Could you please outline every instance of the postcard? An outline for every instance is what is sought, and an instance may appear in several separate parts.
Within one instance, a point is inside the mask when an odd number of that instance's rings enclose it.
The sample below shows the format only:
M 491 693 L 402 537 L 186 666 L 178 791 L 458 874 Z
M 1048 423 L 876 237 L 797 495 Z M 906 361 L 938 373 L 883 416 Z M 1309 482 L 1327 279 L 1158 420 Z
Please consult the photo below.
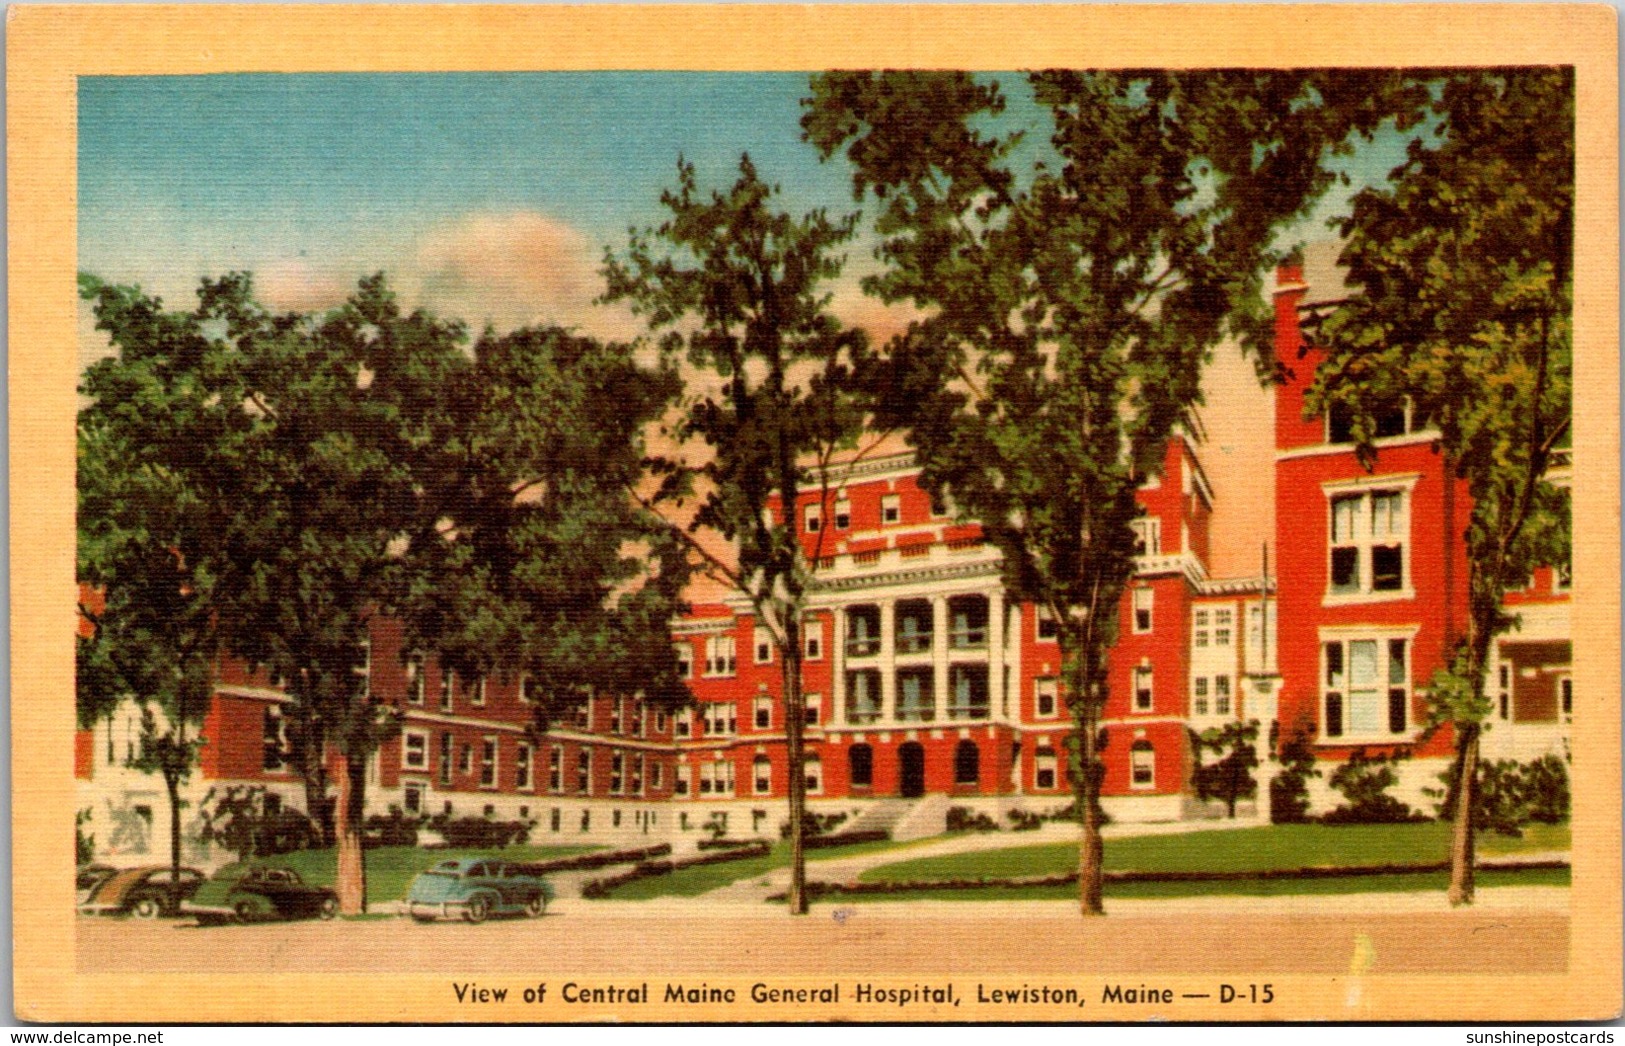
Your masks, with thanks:
M 1605 1020 L 1621 1012 L 1617 83 L 1614 12 L 1598 6 L 21 6 L 7 11 L 16 1016 L 37 1022 L 984 1022 Z

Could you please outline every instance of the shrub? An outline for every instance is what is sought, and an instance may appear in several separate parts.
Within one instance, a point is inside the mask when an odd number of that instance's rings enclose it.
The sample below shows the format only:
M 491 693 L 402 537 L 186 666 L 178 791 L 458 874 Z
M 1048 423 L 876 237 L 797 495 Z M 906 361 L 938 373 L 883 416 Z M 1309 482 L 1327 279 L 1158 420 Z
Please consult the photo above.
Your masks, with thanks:
M 1510 760 L 1481 761 L 1478 768 L 1478 788 L 1475 798 L 1474 827 L 1514 837 L 1521 835 L 1523 826 L 1533 822 L 1555 824 L 1567 819 L 1570 811 L 1570 782 L 1564 759 L 1555 755 L 1548 755 L 1527 763 Z M 1440 798 L 1438 813 L 1443 820 L 1452 817 L 1455 804 L 1457 767 L 1453 764 L 1440 777 L 1444 789 L 1429 789 L 1428 794 Z
M 1020 809 L 1013 809 L 1007 812 L 1007 817 L 1013 822 L 1011 831 L 1026 831 L 1037 830 L 1042 824 L 1044 819 L 1041 815 Z
M 91 821 L 92 811 L 88 808 L 77 811 L 75 816 L 76 856 L 76 865 L 83 865 L 91 863 L 95 856 L 95 844 L 94 835 L 86 832 L 83 826 Z
M 1259 732 L 1258 720 L 1250 720 L 1245 723 L 1237 721 L 1199 733 L 1194 730 L 1189 731 L 1194 759 L 1192 782 L 1198 797 L 1203 800 L 1218 800 L 1226 805 L 1228 817 L 1234 819 L 1238 801 L 1253 798 L 1257 793 L 1257 784 L 1253 774 L 1258 762 L 1254 746 Z M 1209 751 L 1220 757 L 1213 764 L 1203 763 L 1203 753 Z
M 643 861 L 627 872 L 602 879 L 590 880 L 583 884 L 581 894 L 584 898 L 595 899 L 607 897 L 616 889 L 629 883 L 648 877 L 667 874 L 685 868 L 765 856 L 771 851 L 771 843 L 756 839 L 742 846 L 681 861 L 659 860 Z
M 253 856 L 273 856 L 320 845 L 321 837 L 318 827 L 301 812 L 285 809 L 267 810 L 268 790 L 258 786 L 230 786 L 223 789 L 211 788 L 205 795 L 200 807 L 201 828 L 198 836 L 205 842 L 214 843 L 237 855 L 240 860 Z
M 1270 819 L 1273 824 L 1308 822 L 1310 805 L 1307 784 L 1309 778 L 1322 776 L 1315 764 L 1315 758 L 1309 743 L 1307 730 L 1299 730 L 1280 747 L 1274 758 L 1283 768 L 1270 782 Z
M 977 812 L 962 806 L 949 807 L 946 816 L 946 831 L 950 833 L 975 832 L 991 832 L 1000 830 L 998 824 L 984 813 Z
M 530 832 L 536 822 L 518 821 L 499 821 L 476 817 L 467 817 L 454 819 L 441 815 L 429 822 L 429 827 L 440 833 L 448 847 L 479 849 L 499 848 L 528 841 Z
M 1398 778 L 1393 766 L 1399 759 L 1385 756 L 1368 756 L 1366 750 L 1360 748 L 1342 765 L 1335 770 L 1329 780 L 1331 787 L 1343 794 L 1347 803 L 1322 816 L 1322 822 L 1328 824 L 1353 824 L 1398 823 L 1427 819 L 1404 803 L 1387 794 L 1388 789 L 1396 785 Z
M 821 849 L 890 839 L 889 831 L 881 829 L 841 832 L 805 839 L 804 844 L 805 849 Z
M 820 814 L 803 809 L 803 838 L 808 839 L 828 834 L 849 819 L 849 814 L 843 811 L 831 814 Z M 780 823 L 779 832 L 781 838 L 788 838 L 790 834 L 790 822 L 787 820 Z
M 408 818 L 397 808 L 392 807 L 388 816 L 371 816 L 366 819 L 363 826 L 363 846 L 367 848 L 393 846 L 417 846 L 421 821 L 417 818 Z

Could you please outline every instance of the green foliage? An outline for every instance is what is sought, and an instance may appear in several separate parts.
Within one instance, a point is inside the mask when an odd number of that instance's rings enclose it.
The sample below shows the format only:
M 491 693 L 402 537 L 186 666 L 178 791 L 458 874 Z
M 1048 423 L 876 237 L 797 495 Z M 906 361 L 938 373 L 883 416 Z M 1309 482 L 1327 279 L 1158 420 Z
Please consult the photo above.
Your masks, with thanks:
M 95 834 L 86 831 L 84 826 L 90 823 L 92 818 L 92 811 L 87 808 L 78 810 L 75 814 L 75 843 L 76 865 L 85 865 L 91 863 L 95 857 Z
M 430 819 L 427 827 L 440 833 L 448 846 L 469 849 L 495 849 L 527 843 L 536 821 L 498 821 L 475 817 L 453 818 L 442 814 Z
M 201 826 L 199 837 L 203 842 L 216 844 L 237 855 L 239 860 L 282 854 L 315 846 L 320 842 L 319 832 L 306 816 L 300 812 L 279 807 L 273 811 L 267 806 L 267 789 L 257 786 L 228 786 L 224 788 L 211 787 L 202 800 L 199 811 Z
M 822 814 L 808 810 L 803 810 L 803 828 L 804 838 L 816 838 L 832 833 L 851 816 L 845 812 Z M 779 825 L 779 838 L 788 838 L 790 834 L 790 823 L 786 821 Z
M 1313 777 L 1321 777 L 1321 772 L 1317 767 L 1307 728 L 1297 730 L 1280 745 L 1274 759 L 1281 764 L 1281 770 L 1270 780 L 1270 819 L 1274 824 L 1294 824 L 1308 821 L 1310 805 L 1307 781 Z
M 948 809 L 946 815 L 946 831 L 950 833 L 983 832 L 999 831 L 999 826 L 989 815 L 961 806 L 953 806 Z
M 1477 785 L 1474 794 L 1474 827 L 1507 836 L 1520 838 L 1529 824 L 1559 824 L 1569 819 L 1571 802 L 1569 772 L 1565 760 L 1556 755 L 1550 754 L 1528 762 L 1505 760 L 1482 761 L 1478 764 Z M 1438 816 L 1445 818 L 1452 816 L 1457 798 L 1457 766 L 1453 765 L 1439 776 L 1444 788 L 1427 790 L 1428 794 L 1439 798 Z
M 1228 816 L 1234 819 L 1237 802 L 1257 795 L 1257 783 L 1253 775 L 1258 763 L 1255 746 L 1259 733 L 1259 724 L 1256 719 L 1244 723 L 1237 721 L 1199 733 L 1190 731 L 1194 761 L 1191 781 L 1200 800 L 1219 800 L 1226 805 Z M 1211 752 L 1220 757 L 1211 764 L 1203 762 L 1203 752 Z
M 1424 819 L 1422 815 L 1386 792 L 1399 782 L 1394 766 L 1403 760 L 1400 756 L 1371 755 L 1364 749 L 1360 749 L 1333 771 L 1328 784 L 1344 796 L 1345 804 L 1321 816 L 1321 822 L 1331 825 L 1356 824 L 1390 824 Z

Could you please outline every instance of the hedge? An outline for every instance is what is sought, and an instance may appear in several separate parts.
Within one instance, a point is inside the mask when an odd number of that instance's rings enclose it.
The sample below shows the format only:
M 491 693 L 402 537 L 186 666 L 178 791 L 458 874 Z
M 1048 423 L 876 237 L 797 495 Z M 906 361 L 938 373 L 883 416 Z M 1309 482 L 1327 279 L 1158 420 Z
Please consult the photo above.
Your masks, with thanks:
M 851 845 L 859 843 L 890 840 L 889 831 L 878 829 L 877 830 L 851 831 L 807 838 L 803 840 L 803 849 L 818 849 Z
M 600 851 L 559 858 L 543 862 L 515 864 L 516 868 L 522 868 L 527 874 L 538 875 L 568 871 L 593 869 L 617 864 L 643 862 L 669 854 L 672 848 L 668 842 L 648 847 L 616 851 Z
M 591 880 L 582 886 L 582 896 L 586 898 L 605 898 L 614 890 L 629 883 L 653 876 L 669 874 L 686 868 L 766 856 L 773 849 L 767 841 L 755 840 L 744 845 L 680 861 L 642 861 L 628 872 L 602 879 Z

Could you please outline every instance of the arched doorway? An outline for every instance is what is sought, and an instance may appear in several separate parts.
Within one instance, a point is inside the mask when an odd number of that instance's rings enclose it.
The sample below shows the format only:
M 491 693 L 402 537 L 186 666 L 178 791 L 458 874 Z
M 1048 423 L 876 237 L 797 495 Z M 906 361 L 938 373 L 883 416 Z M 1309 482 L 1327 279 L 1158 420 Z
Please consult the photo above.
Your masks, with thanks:
M 923 746 L 916 741 L 903 743 L 898 749 L 899 769 L 899 795 L 905 798 L 919 797 L 925 793 L 925 756 Z

